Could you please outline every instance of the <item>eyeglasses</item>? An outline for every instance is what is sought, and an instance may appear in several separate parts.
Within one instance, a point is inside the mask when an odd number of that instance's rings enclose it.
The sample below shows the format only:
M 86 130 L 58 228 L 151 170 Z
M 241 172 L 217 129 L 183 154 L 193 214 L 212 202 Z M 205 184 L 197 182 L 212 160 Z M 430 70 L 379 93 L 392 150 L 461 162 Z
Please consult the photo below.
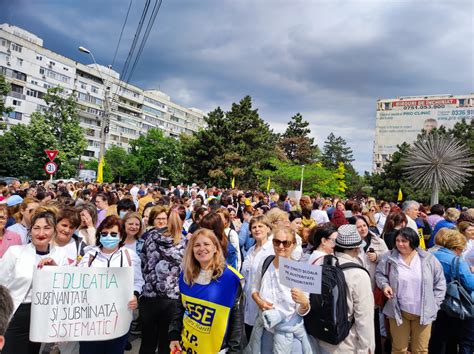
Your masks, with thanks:
M 106 237 L 110 235 L 110 236 L 114 237 L 118 237 L 119 235 L 119 233 L 115 232 L 110 233 L 102 232 L 100 234 L 101 237 Z
M 280 247 L 278 246 L 283 245 L 284 248 L 290 248 L 293 243 L 292 241 L 288 240 L 283 240 L 273 239 L 272 242 L 275 247 Z

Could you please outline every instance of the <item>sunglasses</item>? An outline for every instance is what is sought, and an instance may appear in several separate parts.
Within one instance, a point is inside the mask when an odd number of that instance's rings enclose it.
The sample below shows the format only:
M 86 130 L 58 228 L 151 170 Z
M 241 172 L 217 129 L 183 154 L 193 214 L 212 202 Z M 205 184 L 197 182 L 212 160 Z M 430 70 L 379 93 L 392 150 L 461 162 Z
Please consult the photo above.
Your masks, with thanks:
M 283 240 L 273 239 L 272 242 L 275 247 L 280 247 L 278 246 L 283 245 L 284 248 L 290 248 L 293 243 L 292 241 L 288 240 Z
M 110 233 L 102 232 L 100 234 L 101 237 L 106 237 L 110 235 L 110 236 L 114 237 L 118 237 L 119 235 L 119 233 L 115 232 Z

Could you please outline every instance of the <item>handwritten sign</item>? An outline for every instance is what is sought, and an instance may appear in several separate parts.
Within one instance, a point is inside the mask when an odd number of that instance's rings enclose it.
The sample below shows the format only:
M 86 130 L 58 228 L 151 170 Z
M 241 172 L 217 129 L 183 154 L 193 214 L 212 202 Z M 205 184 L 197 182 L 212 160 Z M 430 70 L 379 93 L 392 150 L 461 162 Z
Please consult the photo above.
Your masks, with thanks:
M 117 268 L 81 268 L 48 266 L 35 270 L 32 292 L 32 300 L 30 334 L 30 341 L 48 343 L 52 342 L 77 341 L 107 340 L 119 337 L 128 332 L 132 316 L 132 311 L 128 309 L 128 303 L 133 296 L 133 269 L 129 267 Z
M 279 262 L 279 275 L 281 284 L 291 288 L 297 288 L 305 292 L 316 294 L 321 294 L 322 270 L 320 266 L 297 262 L 286 258 L 280 257 Z

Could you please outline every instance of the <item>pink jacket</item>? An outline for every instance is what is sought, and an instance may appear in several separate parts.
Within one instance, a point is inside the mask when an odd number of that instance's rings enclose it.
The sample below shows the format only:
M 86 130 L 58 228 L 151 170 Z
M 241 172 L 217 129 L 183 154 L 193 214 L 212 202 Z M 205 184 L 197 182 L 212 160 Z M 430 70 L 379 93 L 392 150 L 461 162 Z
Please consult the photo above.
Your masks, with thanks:
M 4 230 L 4 233 L 3 238 L 0 242 L 0 259 L 4 254 L 10 246 L 17 245 L 21 245 L 22 243 L 20 235 L 18 233 L 7 230 Z

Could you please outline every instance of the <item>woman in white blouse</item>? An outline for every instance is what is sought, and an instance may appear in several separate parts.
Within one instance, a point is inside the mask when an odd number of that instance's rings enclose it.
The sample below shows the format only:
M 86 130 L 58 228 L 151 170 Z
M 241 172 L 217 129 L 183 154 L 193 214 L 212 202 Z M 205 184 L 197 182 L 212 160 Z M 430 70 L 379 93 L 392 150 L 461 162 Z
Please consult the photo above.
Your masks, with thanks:
M 134 295 L 128 303 L 129 310 L 135 310 L 138 304 L 137 300 L 141 292 L 144 283 L 141 271 L 140 260 L 134 251 L 124 246 L 126 235 L 121 232 L 122 222 L 116 215 L 112 215 L 105 218 L 98 227 L 96 237 L 96 246 L 88 250 L 80 262 L 79 267 L 133 267 L 134 273 Z M 85 341 L 80 344 L 80 354 L 99 353 L 123 353 L 128 337 L 128 333 L 121 337 L 109 340 L 99 341 Z
M 296 246 L 296 233 L 288 227 L 274 229 L 272 242 L 275 256 L 269 256 L 268 260 L 263 259 L 252 284 L 252 297 L 260 309 L 259 316 L 253 330 L 247 350 L 248 352 L 275 353 L 313 353 L 304 326 L 303 317 L 310 311 L 309 294 L 295 288 L 290 288 L 280 283 L 279 272 L 279 261 L 283 258 L 290 258 Z M 267 262 L 272 259 L 271 263 Z
M 40 268 L 44 265 L 64 265 L 66 261 L 64 252 L 60 249 L 50 245 L 50 243 L 55 233 L 56 219 L 52 212 L 44 211 L 36 214 L 32 217 L 31 224 L 31 244 L 11 246 L 0 260 L 0 284 L 6 286 L 9 290 L 14 302 L 14 314 L 5 335 L 6 343 L 2 353 L 7 354 L 11 353 L 18 354 L 37 354 L 40 349 L 41 343 L 34 343 L 29 341 L 30 316 L 31 312 L 32 290 L 33 272 L 36 267 Z
M 274 252 L 269 235 L 271 231 L 270 225 L 266 217 L 262 215 L 251 218 L 249 225 L 249 228 L 252 236 L 256 242 L 248 251 L 243 263 L 241 273 L 245 279 L 244 292 L 245 296 L 244 319 L 247 339 L 249 339 L 258 314 L 258 306 L 252 298 L 252 284 L 254 283 L 255 277 L 258 271 L 258 267 L 263 259 L 270 255 L 274 255 Z

